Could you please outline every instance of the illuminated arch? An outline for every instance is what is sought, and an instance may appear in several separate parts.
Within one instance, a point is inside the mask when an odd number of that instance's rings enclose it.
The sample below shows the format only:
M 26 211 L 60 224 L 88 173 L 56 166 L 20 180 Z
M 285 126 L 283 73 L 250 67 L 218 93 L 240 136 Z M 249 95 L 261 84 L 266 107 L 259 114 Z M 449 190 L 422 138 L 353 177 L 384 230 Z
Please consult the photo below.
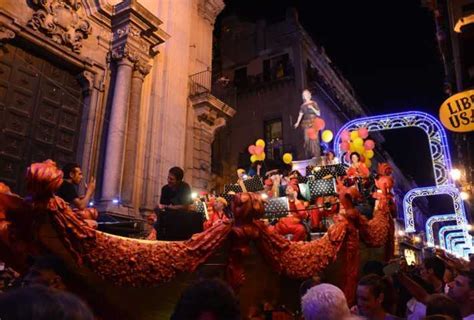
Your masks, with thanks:
M 462 227 L 461 227 L 457 225 L 452 225 L 448 226 L 444 226 L 440 228 L 438 233 L 439 245 L 441 248 L 447 250 L 447 244 L 445 240 L 446 236 L 446 233 L 456 231 L 462 231 Z
M 369 132 L 373 132 L 404 128 L 415 127 L 422 129 L 426 133 L 429 143 L 435 181 L 437 186 L 452 184 L 452 182 L 449 174 L 452 167 L 448 144 L 445 131 L 443 127 L 437 119 L 427 113 L 414 111 L 375 116 L 356 119 L 348 122 L 338 131 L 334 141 L 334 150 L 336 150 L 336 155 L 341 158 L 341 162 L 345 161 L 342 156 L 344 152 L 340 149 L 341 135 L 344 130 L 352 131 L 363 127 L 367 128 Z
M 452 198 L 453 202 L 454 209 L 454 213 L 456 220 L 456 224 L 465 228 L 467 224 L 463 201 L 461 197 L 458 189 L 453 186 L 449 186 L 444 186 L 415 188 L 407 192 L 404 197 L 403 202 L 403 206 L 405 227 L 405 231 L 409 233 L 415 231 L 413 201 L 419 197 L 423 197 L 439 195 L 448 195 Z
M 454 251 L 453 245 L 455 241 L 462 241 L 463 245 L 465 243 L 464 234 L 463 232 L 452 232 L 454 233 L 449 233 L 446 237 L 447 252 L 448 251 L 454 252 L 453 249 Z
M 456 215 L 452 214 L 446 214 L 442 215 L 436 215 L 431 217 L 427 219 L 425 226 L 426 233 L 427 245 L 433 247 L 435 246 L 434 235 L 434 229 L 433 227 L 435 223 L 440 223 L 445 222 L 456 221 Z M 461 226 L 458 227 L 462 230 L 464 228 Z

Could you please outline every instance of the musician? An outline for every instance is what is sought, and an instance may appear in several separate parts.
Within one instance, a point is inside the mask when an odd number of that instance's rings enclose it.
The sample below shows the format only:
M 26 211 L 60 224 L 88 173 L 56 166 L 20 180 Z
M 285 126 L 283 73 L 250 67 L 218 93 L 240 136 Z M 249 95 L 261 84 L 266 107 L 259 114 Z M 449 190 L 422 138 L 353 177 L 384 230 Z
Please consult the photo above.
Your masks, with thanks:
M 351 165 L 347 171 L 347 175 L 351 178 L 368 178 L 370 173 L 368 168 L 367 167 L 364 163 L 360 161 L 360 157 L 359 153 L 355 152 L 350 153 Z
M 322 164 L 323 166 L 330 165 L 334 165 L 339 164 L 339 159 L 336 157 L 335 156 L 334 152 L 330 150 L 326 151 L 323 158 L 322 159 Z
M 225 213 L 224 214 L 224 210 L 228 205 L 227 201 L 223 198 L 222 197 L 218 197 L 214 199 L 213 198 L 213 202 L 212 209 L 213 207 L 212 213 L 209 217 L 209 220 L 205 221 L 203 225 L 204 230 L 208 229 L 219 221 L 225 221 L 229 220 Z
M 294 188 L 294 186 L 290 184 L 286 189 L 287 198 L 288 196 L 290 213 L 288 216 L 281 218 L 275 226 L 275 230 L 278 234 L 285 235 L 289 234 L 293 235 L 292 241 L 302 241 L 306 239 L 307 234 L 306 229 L 302 222 L 308 218 L 308 214 L 306 210 L 305 203 L 297 198 L 298 194 L 298 190 Z
M 243 182 L 243 181 L 248 179 L 248 177 L 244 169 L 239 168 L 238 170 L 237 168 L 237 174 L 238 180 L 237 178 L 237 183 L 241 188 L 243 192 L 247 192 L 246 188 Z

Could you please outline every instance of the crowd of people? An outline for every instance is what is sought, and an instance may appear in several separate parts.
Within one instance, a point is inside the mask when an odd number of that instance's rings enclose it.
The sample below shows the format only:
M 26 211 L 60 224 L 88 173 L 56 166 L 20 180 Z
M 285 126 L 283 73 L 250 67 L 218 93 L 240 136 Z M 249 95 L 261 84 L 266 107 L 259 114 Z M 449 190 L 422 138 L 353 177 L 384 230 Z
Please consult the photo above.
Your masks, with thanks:
M 467 262 L 449 256 L 438 250 L 434 255 L 424 259 L 420 264 L 408 266 L 403 259 L 396 259 L 385 265 L 376 261 L 368 261 L 362 270 L 357 288 L 355 305 L 349 305 L 343 292 L 336 286 L 324 282 L 324 278 L 314 277 L 302 283 L 299 291 L 300 299 L 300 307 L 291 311 L 281 303 L 265 301 L 251 306 L 246 310 L 241 310 L 238 295 L 223 281 L 216 278 L 199 278 L 183 291 L 170 318 L 174 320 L 203 319 L 225 320 L 238 319 L 260 320 L 275 319 L 335 320 L 354 319 L 385 320 L 403 319 L 416 320 L 430 319 L 459 320 L 474 320 L 474 258 Z M 50 256 L 34 258 L 28 271 L 21 276 L 7 268 L 0 271 L 1 276 L 4 281 L 0 298 L 0 318 L 21 320 L 26 319 L 69 319 L 74 320 L 103 319 L 97 303 L 92 308 L 80 297 L 72 293 L 67 281 L 68 277 L 67 270 L 58 258 Z

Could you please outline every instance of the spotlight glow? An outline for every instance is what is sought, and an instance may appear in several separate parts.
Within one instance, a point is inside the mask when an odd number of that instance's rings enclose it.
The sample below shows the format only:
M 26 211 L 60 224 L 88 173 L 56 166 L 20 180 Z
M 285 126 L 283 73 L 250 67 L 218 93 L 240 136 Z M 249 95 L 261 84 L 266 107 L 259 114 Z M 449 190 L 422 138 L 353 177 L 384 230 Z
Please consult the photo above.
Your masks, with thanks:
M 199 195 L 195 192 L 192 192 L 191 197 L 193 200 L 197 198 L 198 196 Z
M 415 236 L 413 239 L 414 242 L 416 243 L 420 243 L 422 240 L 420 236 Z
M 451 179 L 452 177 L 453 181 L 457 181 L 460 180 L 461 176 L 461 171 L 458 169 L 455 168 L 450 171 Z
M 396 233 L 398 233 L 398 236 L 403 237 L 405 236 L 405 232 L 402 230 L 400 230 Z
M 116 198 L 112 200 L 113 205 L 114 204 L 118 204 L 119 203 L 119 199 Z
M 91 207 L 94 206 L 94 201 L 90 201 L 88 205 Z
M 263 200 L 267 200 L 268 199 L 268 195 L 264 193 L 261 194 L 261 199 Z
M 462 191 L 461 193 L 460 191 L 460 196 L 463 201 L 464 199 L 464 201 L 469 199 L 470 198 L 469 193 L 468 193 L 464 191 Z

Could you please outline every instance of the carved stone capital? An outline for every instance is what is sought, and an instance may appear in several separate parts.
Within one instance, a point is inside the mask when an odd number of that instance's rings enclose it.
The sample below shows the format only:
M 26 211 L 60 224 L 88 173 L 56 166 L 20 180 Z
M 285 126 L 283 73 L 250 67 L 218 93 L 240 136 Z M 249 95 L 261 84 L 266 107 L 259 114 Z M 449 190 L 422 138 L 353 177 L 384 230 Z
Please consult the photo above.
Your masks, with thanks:
M 0 46 L 2 45 L 9 40 L 13 39 L 15 36 L 15 32 L 4 25 L 2 24 L 0 24 Z
M 28 24 L 31 28 L 44 34 L 52 39 L 56 43 L 69 47 L 73 52 L 80 53 L 82 46 L 82 40 L 86 38 L 91 34 L 92 30 L 90 23 L 84 15 L 82 10 L 80 10 L 82 6 L 81 1 L 75 0 L 30 0 L 35 11 Z
M 134 76 L 137 76 L 142 78 L 143 79 L 149 73 L 151 69 L 151 65 L 147 64 L 145 61 L 141 60 L 140 60 L 136 62 L 134 66 Z
M 221 0 L 199 0 L 198 5 L 198 14 L 212 25 L 214 25 L 215 20 L 217 16 L 223 9 L 225 5 L 223 1 Z
M 109 58 L 114 61 L 120 62 L 121 61 L 127 60 L 131 63 L 134 64 L 139 61 L 140 57 L 139 53 L 128 45 L 125 45 L 114 48 L 110 53 L 110 57 Z

